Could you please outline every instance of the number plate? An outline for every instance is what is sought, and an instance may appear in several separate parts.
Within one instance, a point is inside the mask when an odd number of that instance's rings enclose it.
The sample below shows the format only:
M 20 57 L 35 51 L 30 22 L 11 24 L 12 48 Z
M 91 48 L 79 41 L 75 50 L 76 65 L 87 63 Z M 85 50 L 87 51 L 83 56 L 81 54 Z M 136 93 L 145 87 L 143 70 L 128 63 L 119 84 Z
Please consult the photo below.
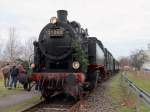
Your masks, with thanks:
M 45 32 L 51 37 L 60 37 L 64 35 L 64 29 L 49 29 Z

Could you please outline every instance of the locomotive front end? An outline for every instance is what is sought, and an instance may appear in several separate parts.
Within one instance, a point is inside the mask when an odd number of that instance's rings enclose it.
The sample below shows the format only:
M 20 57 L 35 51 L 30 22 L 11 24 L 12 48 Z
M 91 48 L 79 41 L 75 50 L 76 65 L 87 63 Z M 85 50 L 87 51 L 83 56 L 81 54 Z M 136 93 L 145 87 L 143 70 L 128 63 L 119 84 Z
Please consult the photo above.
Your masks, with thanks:
M 67 19 L 67 11 L 62 10 L 58 10 L 60 11 L 57 11 L 57 17 L 53 17 L 50 19 L 50 23 L 45 26 L 40 33 L 38 42 L 34 42 L 34 62 L 35 66 L 32 74 L 30 78 L 29 76 L 29 80 L 35 81 L 39 83 L 36 84 L 39 84 L 43 97 L 47 98 L 47 97 L 56 95 L 57 94 L 62 92 L 70 95 L 75 97 L 79 97 L 82 93 L 82 87 L 85 80 L 85 75 L 81 70 L 81 65 L 79 61 L 75 58 L 73 56 L 74 49 L 73 46 L 73 42 L 80 38 L 77 36 L 77 32 L 75 30 L 71 25 Z
M 67 12 L 61 10 L 57 12 L 58 17 L 53 17 L 50 19 L 50 23 L 45 26 L 41 32 L 39 38 L 39 46 L 41 50 L 41 51 L 44 55 L 50 59 L 55 60 L 60 60 L 66 58 L 71 52 L 71 48 L 72 38 L 74 37 L 74 33 L 73 31 L 67 23 Z

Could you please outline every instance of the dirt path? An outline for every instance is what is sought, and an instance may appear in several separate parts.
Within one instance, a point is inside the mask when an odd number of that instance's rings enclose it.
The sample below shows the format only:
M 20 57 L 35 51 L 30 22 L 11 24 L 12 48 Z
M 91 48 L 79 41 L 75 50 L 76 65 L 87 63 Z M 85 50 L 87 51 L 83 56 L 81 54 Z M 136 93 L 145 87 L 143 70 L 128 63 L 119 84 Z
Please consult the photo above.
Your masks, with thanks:
M 21 91 L 19 92 L 5 96 L 6 97 L 0 97 L 0 108 L 6 108 L 13 105 L 18 104 L 28 99 L 30 99 L 35 96 L 40 95 L 40 93 L 39 92 L 31 91 L 32 92 L 25 91 Z

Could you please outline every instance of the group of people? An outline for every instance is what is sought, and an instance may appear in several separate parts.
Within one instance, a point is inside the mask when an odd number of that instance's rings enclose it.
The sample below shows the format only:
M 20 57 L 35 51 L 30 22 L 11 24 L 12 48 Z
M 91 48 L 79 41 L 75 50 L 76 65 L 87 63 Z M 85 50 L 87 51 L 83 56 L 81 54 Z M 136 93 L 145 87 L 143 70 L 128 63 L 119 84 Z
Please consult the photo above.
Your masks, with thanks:
M 32 64 L 31 67 L 28 71 L 28 73 L 21 64 L 15 65 L 12 66 L 12 65 L 7 64 L 2 70 L 2 71 L 4 78 L 4 86 L 9 89 L 16 88 L 17 86 L 17 84 L 18 80 L 20 84 L 24 86 L 22 87 L 26 90 L 28 89 L 28 85 L 30 88 L 30 85 L 28 79 L 28 75 L 32 74 L 32 68 L 34 68 L 34 67 Z M 35 86 L 35 90 L 41 90 L 40 83 L 40 81 L 37 81 Z
M 24 84 L 25 80 L 27 83 L 26 79 L 27 80 L 26 72 L 24 68 L 21 64 L 17 64 L 11 65 L 7 64 L 6 66 L 2 68 L 2 72 L 4 79 L 4 86 L 10 89 L 13 87 L 16 88 L 18 79 L 20 83 L 23 84 Z M 22 79 L 23 78 L 25 79 Z

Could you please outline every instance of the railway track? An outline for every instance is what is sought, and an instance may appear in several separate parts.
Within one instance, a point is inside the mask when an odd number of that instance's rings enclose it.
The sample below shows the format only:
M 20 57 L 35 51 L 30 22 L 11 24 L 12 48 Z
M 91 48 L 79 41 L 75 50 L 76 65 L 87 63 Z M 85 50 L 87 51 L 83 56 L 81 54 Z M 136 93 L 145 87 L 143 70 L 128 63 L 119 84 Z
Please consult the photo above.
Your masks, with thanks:
M 19 111 L 22 112 L 79 112 L 82 106 L 81 107 L 83 100 L 77 101 L 75 103 L 75 101 L 71 99 L 67 99 L 62 96 L 60 97 L 53 98 L 47 101 L 42 101 L 30 107 L 25 109 L 26 110 Z
M 71 100 L 72 99 L 67 99 L 67 101 L 65 96 L 57 96 L 52 99 L 51 99 L 48 101 L 42 101 L 36 104 L 29 107 L 22 111 L 18 111 L 21 112 L 89 112 L 89 107 L 91 102 L 98 107 L 105 112 L 112 112 L 112 109 L 108 107 L 111 107 L 107 101 L 109 101 L 110 100 L 105 100 L 104 91 L 104 87 L 102 85 L 103 82 L 99 83 L 98 83 L 97 87 L 99 88 L 99 92 L 97 92 L 97 89 L 94 89 L 93 91 L 86 93 L 84 97 L 83 96 L 82 100 L 76 102 Z M 93 107 L 93 111 L 96 107 L 96 106 L 91 106 Z M 100 101 L 95 99 L 101 99 L 101 101 Z M 97 102 L 98 101 L 97 105 L 95 102 Z M 94 96 L 95 98 L 91 97 Z M 99 95 L 100 93 L 100 97 Z M 107 108 L 107 104 L 108 106 Z M 102 112 L 101 110 L 100 112 Z

